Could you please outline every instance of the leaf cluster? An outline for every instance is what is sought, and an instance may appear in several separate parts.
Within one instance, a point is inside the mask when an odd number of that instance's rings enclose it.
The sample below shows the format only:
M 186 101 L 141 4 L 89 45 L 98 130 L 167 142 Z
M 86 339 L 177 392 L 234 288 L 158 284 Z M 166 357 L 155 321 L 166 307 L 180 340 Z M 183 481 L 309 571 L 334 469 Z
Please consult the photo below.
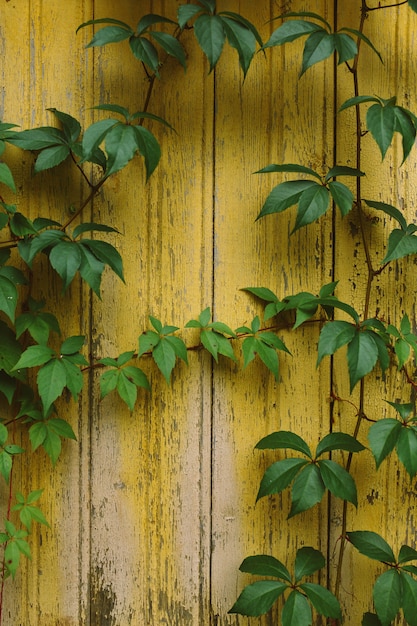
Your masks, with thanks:
M 258 492 L 257 499 L 273 494 L 280 493 L 293 482 L 291 493 L 291 508 L 288 518 L 307 510 L 321 501 L 327 488 L 333 495 L 357 506 L 357 492 L 355 483 L 351 475 L 340 465 L 333 460 L 319 458 L 325 453 L 337 450 L 343 450 L 352 453 L 363 451 L 364 447 L 357 439 L 345 433 L 331 433 L 325 436 L 319 443 L 313 456 L 307 443 L 298 435 L 290 431 L 277 431 L 260 440 L 256 446 L 257 449 L 288 449 L 300 452 L 308 458 L 292 457 L 277 461 L 268 467 L 263 476 Z
M 363 626 L 379 625 L 384 626 L 389 626 L 395 618 L 401 608 L 406 622 L 411 626 L 417 626 L 417 582 L 410 574 L 417 575 L 417 567 L 409 562 L 417 559 L 417 550 L 407 545 L 402 545 L 397 558 L 395 557 L 391 547 L 379 534 L 371 531 L 353 531 L 347 533 L 347 539 L 359 552 L 390 567 L 377 578 L 373 588 L 373 599 L 378 621 L 368 614 L 364 617 Z
M 274 579 L 260 580 L 245 587 L 229 612 L 250 616 L 258 616 L 268 612 L 277 599 L 287 591 L 290 591 L 281 613 L 282 626 L 309 626 L 312 622 L 312 614 L 311 605 L 317 613 L 326 617 L 337 619 L 341 619 L 341 612 L 338 600 L 329 590 L 318 584 L 310 582 L 300 582 L 306 577 L 310 576 L 325 566 L 325 560 L 321 552 L 311 547 L 306 546 L 299 549 L 296 554 L 294 566 L 294 574 L 292 578 L 286 566 L 280 561 L 274 557 L 266 555 L 259 555 L 248 557 L 241 564 L 240 571 L 262 576 L 267 576 Z

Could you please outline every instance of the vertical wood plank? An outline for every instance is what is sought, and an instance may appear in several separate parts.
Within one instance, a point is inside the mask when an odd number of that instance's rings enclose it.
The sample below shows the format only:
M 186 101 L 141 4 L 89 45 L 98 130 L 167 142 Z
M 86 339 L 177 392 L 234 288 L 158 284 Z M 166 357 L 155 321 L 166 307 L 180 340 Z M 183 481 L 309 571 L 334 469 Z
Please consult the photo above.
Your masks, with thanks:
M 268 287 L 280 298 L 303 291 L 317 293 L 321 286 L 332 281 L 331 222 L 328 217 L 289 236 L 295 221 L 294 208 L 281 215 L 270 215 L 254 223 L 268 194 L 285 177 L 278 175 L 252 175 L 270 163 L 301 163 L 319 170 L 332 162 L 333 141 L 332 64 L 316 66 L 299 80 L 302 45 L 297 42 L 256 56 L 244 83 L 235 51 L 225 50 L 216 69 L 215 172 L 216 196 L 215 211 L 214 306 L 217 319 L 228 320 L 232 327 L 250 323 L 254 315 L 261 312 L 260 304 L 239 289 L 246 287 Z M 244 624 L 247 618 L 226 615 L 242 588 L 252 579 L 237 572 L 243 557 L 255 554 L 271 554 L 292 566 L 296 550 L 302 541 L 326 552 L 327 509 L 325 499 L 320 506 L 286 521 L 290 508 L 289 489 L 280 497 L 265 498 L 254 505 L 264 469 L 274 461 L 284 457 L 284 451 L 273 453 L 254 451 L 255 444 L 263 437 L 277 430 L 292 430 L 306 439 L 313 449 L 329 427 L 329 366 L 315 370 L 315 351 L 319 330 L 317 322 L 291 332 L 290 325 L 279 333 L 293 355 L 280 355 L 281 373 L 278 383 L 262 364 L 251 363 L 243 374 L 223 361 L 215 370 L 214 386 L 213 493 L 213 550 L 212 563 L 213 611 L 218 617 L 218 624 Z M 280 22 L 268 22 L 281 13 L 274 3 L 255 3 L 228 1 L 222 9 L 240 12 L 259 27 L 264 42 Z M 331 2 L 318 2 L 314 10 L 332 20 Z M 295 11 L 306 7 L 300 2 L 293 2 L 285 9 Z M 273 617 L 276 621 L 283 605 L 279 600 Z M 259 623 L 269 624 L 271 617 L 266 615 Z M 320 110 L 320 116 L 311 116 L 314 110 Z
M 14 583 L 10 578 L 5 584 L 3 618 L 4 624 L 65 625 L 85 623 L 85 610 L 87 595 L 88 562 L 83 558 L 88 552 L 88 510 L 86 506 L 88 426 L 88 391 L 79 407 L 61 400 L 57 402 L 58 415 L 69 420 L 83 446 L 76 442 L 64 442 L 61 456 L 54 470 L 44 452 L 40 450 L 31 455 L 29 464 L 25 455 L 16 459 L 13 474 L 13 488 L 27 495 L 31 490 L 45 488 L 40 505 L 51 525 L 50 529 L 35 524 L 30 539 L 32 561 L 24 560 Z M 85 108 L 90 105 L 88 88 L 89 68 L 82 50 L 82 37 L 75 38 L 75 29 L 91 14 L 88 2 L 75 1 L 63 20 L 61 2 L 17 1 L 1 5 L 3 58 L 0 66 L 5 87 L 0 116 L 5 121 L 12 121 L 26 128 L 43 125 L 56 125 L 55 117 L 45 109 L 52 107 L 67 112 L 83 122 Z M 34 159 L 31 153 L 9 148 L 18 188 L 18 210 L 32 218 L 40 215 L 64 222 L 68 217 L 71 203 L 77 204 L 85 193 L 80 175 L 72 165 L 59 166 L 59 174 L 42 173 L 31 179 Z M 45 274 L 46 263 L 37 260 L 34 265 L 33 298 L 46 300 L 48 309 L 58 315 L 63 337 L 88 333 L 88 292 L 76 281 L 62 297 L 60 279 L 49 270 Z M 30 449 L 29 439 L 16 428 L 15 437 L 24 448 Z
M 354 459 L 351 471 L 357 482 L 359 503 L 357 511 L 351 505 L 348 510 L 348 530 L 371 530 L 380 534 L 392 545 L 395 555 L 403 543 L 415 546 L 414 497 L 410 479 L 393 452 L 377 471 L 371 452 L 363 452 Z M 367 45 L 362 48 L 359 66 L 359 87 L 361 95 L 377 95 L 385 99 L 397 95 L 397 103 L 413 111 L 416 96 L 414 83 L 410 78 L 412 63 L 413 37 L 417 22 L 415 14 L 406 5 L 399 7 L 371 11 L 365 23 L 365 33 L 383 56 L 384 65 Z M 416 190 L 411 183 L 416 170 L 414 149 L 405 164 L 400 167 L 402 156 L 401 142 L 397 136 L 382 163 L 379 149 L 369 133 L 362 138 L 362 169 L 367 173 L 362 182 L 363 197 L 393 205 L 403 211 L 408 223 L 415 221 Z M 340 299 L 351 302 L 362 316 L 365 293 L 367 270 L 357 211 L 353 210 L 344 220 L 337 219 L 335 277 L 339 280 Z M 405 288 L 415 267 L 414 259 L 410 257 L 393 263 L 373 281 L 368 317 L 377 317 L 398 327 L 403 313 L 407 312 L 415 329 L 415 301 L 413 289 Z M 342 601 L 345 608 L 345 623 L 351 625 L 360 623 L 364 611 L 372 611 L 372 587 L 381 568 L 348 545 L 342 575 Z M 369 421 L 362 421 L 358 438 L 367 446 L 367 433 L 373 420 L 396 416 L 395 411 L 385 401 L 412 402 L 416 399 L 411 387 L 393 365 L 385 383 L 379 368 L 365 379 L 365 395 L 364 412 Z M 369 244 L 374 269 L 378 269 L 385 254 L 389 233 L 397 226 L 389 217 L 365 206 L 365 234 Z M 337 152 L 340 162 L 355 166 L 354 140 L 355 134 L 353 109 L 340 113 Z M 345 353 L 335 357 L 335 390 L 337 395 L 359 406 L 359 384 L 350 397 Z M 356 422 L 355 409 L 346 402 L 337 402 L 335 409 L 336 428 L 352 433 Z M 341 506 L 335 501 L 332 506 L 330 546 L 334 546 L 334 557 L 330 575 L 334 581 L 340 533 Z M 338 2 L 338 26 L 359 27 L 360 2 L 348 4 Z M 352 81 L 347 70 L 341 68 L 338 72 L 337 107 L 352 95 Z M 361 110 L 363 130 L 368 105 L 362 105 Z M 378 2 L 368 2 L 369 7 L 378 7 Z M 414 365 L 408 364 L 411 372 Z
M 174 373 L 171 387 L 167 386 L 160 373 L 144 358 L 144 365 L 153 386 L 150 394 L 141 394 L 133 415 L 120 402 L 110 397 L 101 402 L 93 420 L 92 459 L 92 590 L 91 625 L 103 624 L 104 608 L 108 607 L 109 623 L 138 624 L 194 624 L 207 622 L 209 591 L 208 571 L 210 536 L 210 441 L 211 375 L 210 360 L 197 353 L 190 353 L 190 368 L 179 366 Z M 126 286 L 107 275 L 103 289 L 103 300 L 114 303 L 111 307 L 94 304 L 94 319 L 97 355 L 116 355 L 124 350 L 137 348 L 138 335 L 149 327 L 148 315 L 154 315 L 164 323 L 182 326 L 212 302 L 212 78 L 207 80 L 208 69 L 189 32 L 182 36 L 190 59 L 187 73 L 171 58 L 161 69 L 161 81 L 155 84 L 148 110 L 161 116 L 175 127 L 177 134 L 152 123 L 151 129 L 161 141 L 163 155 L 158 169 L 146 185 L 141 158 L 128 166 L 127 171 L 108 181 L 94 215 L 116 227 L 124 234 L 117 241 L 124 257 Z M 102 102 L 118 102 L 134 111 L 143 108 L 148 84 L 139 62 L 125 48 L 117 46 L 96 52 L 96 93 Z M 175 19 L 177 2 L 138 3 L 130 1 L 117 8 L 117 18 L 135 26 L 139 18 L 148 12 L 163 14 Z M 95 17 L 115 16 L 114 3 L 100 0 L 95 3 Z M 190 346 L 196 341 L 195 331 L 187 331 L 183 337 Z M 100 401 L 97 388 L 93 400 Z

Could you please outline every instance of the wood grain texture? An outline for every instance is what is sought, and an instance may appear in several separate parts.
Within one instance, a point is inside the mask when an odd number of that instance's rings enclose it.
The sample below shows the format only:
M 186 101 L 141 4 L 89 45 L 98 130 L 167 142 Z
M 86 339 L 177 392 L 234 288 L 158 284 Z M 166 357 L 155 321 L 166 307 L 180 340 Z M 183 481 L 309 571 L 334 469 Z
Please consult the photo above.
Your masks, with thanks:
M 133 413 L 113 394 L 101 400 L 98 370 L 88 376 L 80 405 L 59 401 L 59 411 L 74 426 L 79 442 L 66 442 L 55 470 L 42 451 L 15 465 L 13 485 L 24 493 L 45 486 L 41 504 L 52 529 L 35 528 L 31 538 L 32 562 L 24 561 L 14 583 L 6 580 L 3 626 L 236 626 L 278 623 L 281 601 L 269 616 L 254 620 L 226 614 L 250 577 L 237 572 L 242 559 L 252 554 L 272 554 L 290 565 L 301 544 L 321 549 L 328 559 L 330 583 L 334 584 L 341 518 L 341 503 L 333 498 L 286 522 L 290 506 L 289 492 L 254 503 L 265 467 L 285 454 L 253 449 L 258 440 L 276 430 L 294 430 L 314 448 L 330 428 L 352 433 L 356 421 L 355 408 L 347 402 L 330 403 L 331 383 L 340 397 L 358 404 L 357 389 L 350 398 L 345 355 L 325 359 L 316 370 L 319 320 L 292 331 L 289 317 L 278 331 L 293 355 L 281 354 L 279 382 L 256 360 L 243 370 L 239 341 L 232 342 L 240 363 L 235 365 L 220 356 L 218 365 L 200 350 L 189 351 L 189 367 L 177 364 L 169 387 L 148 357 L 140 361 L 150 380 L 152 392 L 141 390 Z M 170 122 L 176 133 L 154 122 L 147 124 L 163 146 L 161 162 L 148 182 L 140 156 L 105 184 L 83 220 L 107 223 L 120 232 L 108 238 L 123 254 L 125 283 L 106 270 L 102 285 L 102 302 L 75 281 L 62 299 L 60 280 L 48 269 L 46 279 L 35 278 L 34 296 L 46 299 L 60 320 L 64 336 L 92 333 L 87 350 L 97 359 L 137 349 L 139 333 L 149 328 L 149 314 L 181 328 L 209 305 L 215 318 L 235 328 L 262 314 L 261 302 L 241 290 L 246 287 L 267 286 L 281 298 L 302 291 L 317 293 L 322 285 L 338 279 L 337 296 L 361 309 L 367 275 L 355 210 L 342 220 L 330 211 L 317 222 L 292 234 L 295 209 L 254 222 L 269 191 L 286 176 L 253 174 L 270 163 L 300 163 L 323 173 L 335 162 L 355 166 L 353 111 L 340 113 L 342 124 L 334 134 L 334 119 L 339 105 L 352 94 L 351 75 L 343 65 L 335 72 L 331 59 L 314 67 L 298 80 L 304 40 L 256 56 L 244 82 L 236 51 L 226 45 L 218 66 L 212 74 L 190 30 L 180 36 L 187 53 L 187 73 L 171 58 L 165 59 L 151 93 L 149 110 Z M 64 13 L 60 0 L 12 0 L 0 3 L 0 118 L 27 127 L 54 123 L 48 107 L 68 112 L 87 124 L 106 116 L 90 107 L 115 102 L 134 112 L 143 108 L 150 82 L 125 42 L 103 48 L 83 48 L 93 34 L 93 26 L 74 34 L 78 25 L 93 18 L 114 17 L 135 27 L 139 18 L 149 12 L 175 18 L 179 0 L 127 0 L 116 5 L 112 0 L 70 0 Z M 414 487 L 393 456 L 376 472 L 370 452 L 363 452 L 353 464 L 359 491 L 358 511 L 349 504 L 349 529 L 370 529 L 382 533 L 395 546 L 415 543 Z M 417 18 L 407 7 L 371 12 L 365 33 L 374 40 L 387 62 L 384 66 L 368 48 L 362 51 L 360 88 L 387 98 L 397 92 L 399 103 L 414 110 L 415 90 L 411 57 Z M 70 204 L 79 205 L 87 190 L 75 167 L 60 165 L 59 175 L 44 173 L 28 180 L 34 156 L 8 148 L 23 213 L 67 220 Z M 410 221 L 415 220 L 415 157 L 398 169 L 402 150 L 397 140 L 381 166 L 377 147 L 368 134 L 363 138 L 364 195 L 403 208 Z M 412 258 L 399 262 L 375 280 L 370 312 L 396 324 L 406 309 L 416 318 L 414 289 L 399 288 L 399 279 L 416 268 Z M 376 568 L 363 557 L 347 549 L 341 590 L 346 626 L 357 626 L 369 603 Z M 220 9 L 239 12 L 256 25 L 265 41 L 278 23 L 269 21 L 284 11 L 307 10 L 302 0 L 277 1 L 223 0 Z M 393 415 L 383 398 L 411 401 L 400 376 L 384 384 L 378 371 L 367 379 L 365 412 L 370 418 Z M 358 27 L 360 2 L 315 1 L 313 10 L 339 26 Z M 365 226 L 376 268 L 384 252 L 392 220 L 370 212 Z M 192 328 L 180 332 L 188 346 L 195 346 L 199 336 Z M 15 442 L 29 445 L 16 428 Z M 360 440 L 366 443 L 366 428 L 361 428 Z M 35 275 L 47 265 L 37 261 Z M 7 501 L 7 489 L 1 485 L 2 500 Z

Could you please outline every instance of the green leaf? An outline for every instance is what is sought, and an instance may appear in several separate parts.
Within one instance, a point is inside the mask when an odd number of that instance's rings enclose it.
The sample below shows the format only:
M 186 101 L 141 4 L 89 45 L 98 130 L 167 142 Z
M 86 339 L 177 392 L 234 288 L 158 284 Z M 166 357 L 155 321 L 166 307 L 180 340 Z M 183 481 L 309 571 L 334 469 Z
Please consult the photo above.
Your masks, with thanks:
M 408 5 L 413 11 L 417 13 L 417 0 L 408 0 Z
M 277 578 L 281 578 L 291 583 L 291 577 L 285 565 L 280 561 L 272 556 L 266 555 L 257 555 L 245 558 L 239 568 L 240 571 L 263 576 L 272 576 Z
M 83 157 L 83 161 L 90 161 L 98 147 L 104 140 L 107 134 L 115 125 L 119 125 L 121 123 L 116 119 L 105 119 L 94 123 L 89 127 L 88 127 L 84 133 L 82 143 Z
M 399 573 L 394 569 L 390 569 L 379 576 L 374 585 L 373 592 L 374 605 L 378 616 L 383 626 L 389 626 L 397 614 L 401 606 L 402 600 L 402 596 L 401 579 Z
M 179 6 L 177 15 L 178 19 L 178 23 L 181 29 L 184 29 L 188 21 L 192 19 L 196 15 L 202 11 L 202 7 L 194 4 L 185 4 Z
M 385 203 L 368 200 L 364 199 L 364 202 L 369 206 L 376 209 L 384 212 L 390 216 L 397 220 L 403 230 L 406 231 L 407 227 L 406 221 L 402 213 L 395 207 L 391 205 Z
M 382 57 L 379 52 L 375 47 L 369 38 L 365 36 L 362 32 L 356 29 L 348 28 L 349 27 L 345 27 L 340 29 L 341 31 L 345 31 L 349 32 L 353 34 L 357 37 L 362 40 L 376 53 L 379 58 L 382 63 L 383 61 Z
M 188 357 L 187 348 L 185 344 L 181 338 L 173 336 L 167 336 L 165 339 L 171 346 L 174 350 L 175 354 L 186 363 L 188 363 Z
M 275 187 L 268 196 L 257 218 L 258 219 L 266 215 L 281 212 L 298 203 L 299 200 L 302 193 L 312 186 L 317 187 L 316 182 L 309 180 L 297 180 L 284 182 Z
M 87 247 L 98 260 L 108 265 L 120 279 L 124 282 L 123 267 L 123 263 L 119 252 L 110 244 L 104 241 L 87 239 L 84 239 L 79 243 Z
M 254 349 L 262 361 L 266 366 L 273 374 L 277 382 L 279 379 L 279 361 L 277 353 L 275 348 L 270 347 L 263 342 L 259 339 L 255 339 Z
M 216 15 L 201 14 L 196 20 L 194 24 L 194 32 L 197 40 L 202 50 L 209 60 L 210 68 L 210 72 L 213 70 L 219 59 L 223 48 L 226 36 L 224 30 L 222 19 Z
M 87 44 L 86 48 L 97 46 L 103 46 L 110 43 L 117 43 L 124 40 L 128 38 L 134 34 L 132 29 L 114 25 L 112 26 L 107 26 L 102 28 L 96 32 L 91 41 Z
M 335 47 L 338 54 L 338 65 L 344 63 L 353 58 L 358 54 L 358 50 L 356 42 L 349 35 L 342 33 L 334 33 L 333 36 Z
M 338 349 L 352 341 L 356 333 L 356 328 L 354 325 L 344 321 L 332 321 L 326 323 L 321 330 L 318 345 L 318 355 L 317 364 L 318 366 L 324 356 L 334 354 Z
M 314 32 L 308 36 L 304 49 L 303 54 L 302 67 L 300 75 L 301 77 L 308 68 L 332 55 L 336 48 L 335 38 L 333 34 L 328 34 L 323 28 L 320 31 Z
M 23 352 L 20 358 L 15 365 L 13 369 L 15 370 L 43 365 L 52 359 L 55 353 L 52 349 L 44 345 L 35 345 L 28 348 Z
M 11 230 L 16 237 L 21 237 L 32 234 L 37 234 L 37 231 L 34 227 L 33 223 L 26 217 L 19 212 L 15 212 L 11 217 L 9 221 L 9 225 Z
M 47 428 L 46 435 L 42 445 L 45 451 L 49 457 L 53 465 L 55 465 L 60 455 L 62 446 L 61 442 L 61 438 L 51 429 Z
M 38 128 L 14 133 L 13 138 L 8 140 L 11 143 L 25 150 L 41 150 L 65 143 L 65 138 L 63 134 L 59 129 L 52 127 L 40 127 Z
M 66 385 L 67 389 L 71 392 L 74 401 L 77 401 L 80 393 L 83 387 L 84 380 L 82 373 L 78 367 L 67 359 L 68 358 L 63 357 L 61 361 L 66 373 Z
M 297 550 L 295 562 L 295 581 L 297 582 L 304 577 L 309 576 L 316 572 L 318 570 L 324 567 L 325 563 L 325 559 L 321 552 L 311 547 L 306 546 Z
M 322 27 L 312 22 L 304 20 L 291 20 L 284 23 L 274 31 L 268 41 L 264 44 L 263 48 L 278 46 L 291 42 L 301 37 L 317 31 L 323 31 Z
M 138 150 L 135 128 L 131 125 L 117 124 L 108 131 L 105 138 L 105 147 L 108 157 L 106 175 L 109 176 L 119 171 L 126 166 L 129 161 L 133 158 Z
M 126 374 L 124 369 L 119 371 L 119 375 L 117 381 L 117 390 L 119 394 L 122 399 L 127 405 L 132 412 L 136 403 L 137 395 L 137 388 L 136 384 L 132 382 Z
M 9 318 L 13 323 L 15 316 L 15 312 L 17 304 L 18 295 L 16 287 L 9 279 L 5 277 L 0 275 L 0 311 L 3 311 Z
M 151 132 L 142 126 L 133 126 L 136 136 L 136 142 L 137 148 L 142 156 L 144 156 L 147 180 L 149 178 L 157 166 L 159 162 L 161 154 L 159 143 Z
M 298 164 L 283 164 L 279 165 L 275 164 L 271 164 L 254 173 L 264 173 L 288 172 L 295 173 L 304 173 L 313 176 L 321 181 L 321 176 L 314 170 L 308 167 L 303 166 Z
M 358 169 L 343 165 L 344 166 L 335 166 L 329 170 L 325 177 L 325 182 L 328 182 L 332 178 L 340 176 L 347 176 L 358 177 L 365 176 L 364 172 Z
M 6 426 L 2 423 L 0 421 L 0 447 L 4 446 L 8 438 L 8 430 Z
M 19 565 L 20 559 L 20 555 L 21 553 L 15 541 L 12 540 L 7 543 L 4 554 L 5 564 L 7 571 L 11 574 L 12 578 L 14 578 Z
M 103 373 L 100 378 L 100 387 L 101 399 L 102 399 L 111 392 L 116 389 L 120 372 L 119 370 L 111 370 Z
M 13 463 L 12 456 L 3 449 L 0 453 L 0 473 L 3 477 L 7 484 L 9 482 L 10 476 L 12 468 Z
M 335 203 L 339 208 L 343 218 L 352 209 L 354 201 L 354 195 L 348 187 L 341 183 L 337 181 L 331 181 L 328 185 L 330 193 Z
M 291 498 L 292 496 L 292 504 L 288 519 L 300 513 L 313 507 L 316 503 L 320 502 L 324 494 L 325 488 L 320 472 L 317 466 L 310 463 L 296 476 L 292 489 Z
M 46 413 L 52 404 L 61 394 L 66 384 L 66 372 L 64 367 L 60 360 L 54 359 L 50 361 L 39 370 L 37 377 L 38 390 L 40 395 L 45 413 Z
M 417 236 L 412 234 L 408 234 L 402 230 L 394 229 L 389 235 L 387 251 L 382 263 L 387 263 L 393 260 L 399 259 L 411 254 L 417 253 Z
M 396 445 L 397 454 L 399 459 L 406 469 L 406 470 L 412 479 L 417 472 L 417 433 L 413 428 L 407 427 L 402 427 L 399 433 Z
M 71 355 L 76 353 L 80 351 L 84 345 L 85 341 L 85 335 L 81 335 L 79 336 L 73 336 L 66 339 L 62 344 L 60 350 L 60 354 L 65 355 Z
M 417 560 L 417 550 L 414 549 L 407 545 L 402 545 L 399 552 L 398 558 L 398 562 L 399 564 L 407 562 L 413 560 Z
M 310 17 L 315 19 L 319 21 L 324 24 L 329 31 L 331 31 L 331 26 L 328 21 L 319 14 L 309 11 L 300 11 L 296 12 L 287 12 L 275 19 L 281 18 L 285 19 L 289 17 L 304 17 L 302 18 Z
M 164 49 L 166 53 L 172 56 L 177 59 L 184 69 L 186 69 L 186 56 L 183 48 L 178 39 L 167 33 L 161 32 L 151 32 L 150 34 L 155 41 Z
M 392 141 L 396 123 L 396 118 L 395 111 L 393 106 L 383 106 L 379 103 L 376 103 L 368 109 L 366 117 L 367 127 L 381 150 L 382 158 L 384 158 L 387 150 Z
M 10 406 L 11 405 L 14 395 L 16 391 L 17 383 L 15 378 L 13 378 L 6 373 L 0 370 L 0 391 L 6 398 Z
M 261 38 L 255 26 L 248 20 L 241 15 L 237 13 L 228 11 L 221 11 L 218 15 L 230 17 L 233 20 L 238 22 L 244 26 L 249 30 L 250 30 L 258 43 L 262 47 L 263 43 Z
M 73 234 L 73 239 L 77 238 L 81 234 L 85 232 L 99 231 L 100 232 L 109 232 L 120 233 L 114 228 L 103 224 L 91 222 L 92 223 L 84 223 L 80 224 L 74 229 Z
M 70 148 L 65 145 L 57 145 L 45 149 L 40 153 L 36 160 L 34 168 L 35 173 L 38 173 L 54 167 L 58 165 L 64 161 L 70 154 Z
M 158 334 L 153 331 L 146 331 L 140 335 L 139 340 L 139 351 L 138 356 L 140 357 L 145 353 L 154 349 L 158 344 L 161 340 Z
M 305 593 L 317 612 L 321 615 L 337 619 L 342 619 L 340 604 L 336 597 L 327 589 L 320 585 L 312 583 L 304 583 L 299 586 Z
M 63 131 L 66 138 L 69 143 L 73 143 L 77 141 L 81 133 L 81 126 L 79 122 L 74 118 L 70 115 L 53 108 L 46 109 L 53 113 L 61 123 L 63 127 Z
M 172 24 L 176 25 L 176 22 L 164 16 L 159 15 L 151 13 L 144 16 L 140 19 L 137 25 L 136 32 L 138 34 L 142 34 L 146 30 L 152 25 L 159 23 L 165 23 Z M 149 32 L 152 33 L 152 31 Z
M 282 626 L 311 626 L 312 622 L 312 612 L 307 600 L 299 591 L 293 590 L 288 597 L 282 610 Z
M 100 18 L 98 19 L 93 19 L 83 23 L 77 28 L 76 33 L 81 29 L 89 25 L 93 25 L 102 23 L 106 23 L 115 24 L 123 27 L 127 29 L 131 29 L 129 25 L 119 20 L 112 18 Z
M 371 450 L 376 462 L 377 470 L 381 463 L 394 448 L 399 438 L 402 428 L 401 424 L 398 420 L 391 418 L 386 418 L 373 423 L 368 432 L 368 439 Z
M 371 333 L 367 331 L 357 331 L 348 346 L 347 354 L 350 382 L 350 390 L 352 391 L 358 381 L 371 371 L 374 367 L 378 358 L 378 348 Z
M 10 373 L 18 361 L 22 352 L 21 344 L 16 339 L 15 335 L 11 329 L 7 325 L 4 321 L 0 320 L 0 369 Z
M 0 183 L 4 184 L 8 187 L 15 193 L 16 193 L 16 189 L 14 179 L 12 174 L 7 164 L 5 163 L 0 162 Z
M 311 459 L 312 459 L 311 450 L 305 441 L 298 435 L 290 431 L 277 431 L 261 439 L 255 446 L 258 449 L 292 449 L 301 452 Z
M 133 366 L 127 366 L 122 369 L 124 375 L 132 382 L 138 387 L 141 387 L 150 390 L 150 385 L 146 375 L 139 367 Z
M 230 19 L 222 14 L 221 18 L 224 30 L 227 36 L 228 41 L 231 46 L 237 50 L 239 57 L 239 62 L 245 77 L 246 75 L 252 60 L 256 49 L 256 40 L 253 32 L 244 25 L 233 19 Z
M 273 494 L 282 492 L 293 480 L 301 469 L 303 467 L 308 464 L 308 460 L 297 458 L 289 458 L 277 462 L 268 467 L 263 476 L 256 499 L 257 501 L 262 497 Z
M 352 543 L 361 554 L 363 554 L 369 558 L 377 560 L 382 562 L 395 563 L 395 557 L 390 546 L 388 544 L 379 534 L 371 531 L 356 531 L 352 532 L 348 532 L 347 535 L 348 540 Z
M 395 128 L 402 136 L 403 157 L 402 164 L 405 161 L 414 145 L 416 136 L 416 129 L 413 121 L 405 109 L 395 106 L 394 110 L 396 121 Z
M 262 580 L 254 583 L 245 587 L 241 593 L 233 606 L 228 612 L 231 613 L 237 613 L 249 616 L 258 616 L 268 612 L 274 603 L 284 591 L 288 588 L 286 584 L 278 581 Z
M 63 283 L 63 292 L 67 289 L 69 285 L 72 281 L 81 263 L 82 256 L 81 258 L 80 246 L 74 242 L 62 241 L 53 247 L 49 255 L 49 259 L 52 266 L 62 279 Z
M 371 102 L 380 103 L 380 101 L 377 97 L 373 96 L 358 96 L 350 98 L 343 103 L 339 109 L 339 113 L 340 112 L 352 106 L 357 106 L 362 103 Z
M 135 57 L 150 68 L 152 72 L 154 72 L 157 77 L 159 76 L 158 70 L 159 64 L 159 60 L 157 51 L 154 45 L 145 37 L 137 37 L 133 35 L 129 40 L 129 44 L 132 52 Z
M 316 457 L 317 457 L 326 452 L 334 450 L 343 450 L 354 453 L 355 452 L 360 452 L 366 448 L 354 437 L 348 434 L 340 432 L 332 432 L 325 436 L 318 444 L 316 452 Z
M 153 350 L 152 355 L 155 362 L 169 385 L 171 373 L 175 365 L 176 360 L 176 356 L 175 352 L 173 348 L 166 340 L 162 339 Z
M 326 588 L 314 583 L 303 583 L 300 587 L 307 596 L 311 603 L 319 614 L 337 619 L 342 619 L 342 613 L 338 599 Z
M 300 195 L 296 220 L 296 222 L 291 234 L 300 228 L 309 224 L 315 221 L 326 212 L 329 205 L 329 192 L 325 187 L 314 183 Z
M 87 283 L 96 294 L 100 298 L 100 291 L 101 279 L 104 268 L 104 264 L 93 255 L 87 247 L 80 245 L 79 249 L 81 257 L 81 262 L 79 268 L 80 275 Z
M 319 460 L 318 464 L 323 482 L 327 489 L 335 496 L 351 503 L 357 508 L 357 492 L 354 480 L 350 474 L 342 467 L 337 463 L 331 460 Z
M 402 589 L 402 606 L 405 619 L 410 626 L 417 626 L 417 582 L 409 575 L 403 572 L 400 572 L 401 585 Z

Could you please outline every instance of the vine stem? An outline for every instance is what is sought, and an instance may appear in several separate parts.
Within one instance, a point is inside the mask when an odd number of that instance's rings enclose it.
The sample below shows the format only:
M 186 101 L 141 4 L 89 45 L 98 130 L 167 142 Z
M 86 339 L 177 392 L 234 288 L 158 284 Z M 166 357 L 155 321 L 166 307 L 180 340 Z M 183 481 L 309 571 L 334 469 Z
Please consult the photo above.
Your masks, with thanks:
M 356 177 L 356 206 L 359 217 L 361 236 L 364 248 L 366 263 L 368 271 L 363 314 L 365 320 L 368 317 L 372 282 L 375 276 L 368 241 L 366 236 L 363 211 L 361 201 L 361 176 Z M 344 499 L 343 503 L 340 547 L 337 565 L 335 587 L 335 594 L 338 598 L 341 585 L 343 561 L 345 552 L 347 524 L 347 501 Z M 355 107 L 356 131 L 356 169 L 361 171 L 361 162 L 362 136 L 360 107 L 358 103 Z M 363 377 L 360 382 L 360 390 L 359 407 L 353 435 L 357 439 L 364 414 L 364 408 L 365 388 Z M 358 37 L 357 42 L 358 52 L 351 67 L 349 67 L 353 77 L 354 89 L 354 97 L 359 96 L 358 67 L 361 37 Z M 361 0 L 361 17 L 358 31 L 363 34 L 364 24 L 368 14 L 368 8 L 365 0 Z M 349 452 L 345 468 L 348 473 L 352 465 L 353 454 Z

